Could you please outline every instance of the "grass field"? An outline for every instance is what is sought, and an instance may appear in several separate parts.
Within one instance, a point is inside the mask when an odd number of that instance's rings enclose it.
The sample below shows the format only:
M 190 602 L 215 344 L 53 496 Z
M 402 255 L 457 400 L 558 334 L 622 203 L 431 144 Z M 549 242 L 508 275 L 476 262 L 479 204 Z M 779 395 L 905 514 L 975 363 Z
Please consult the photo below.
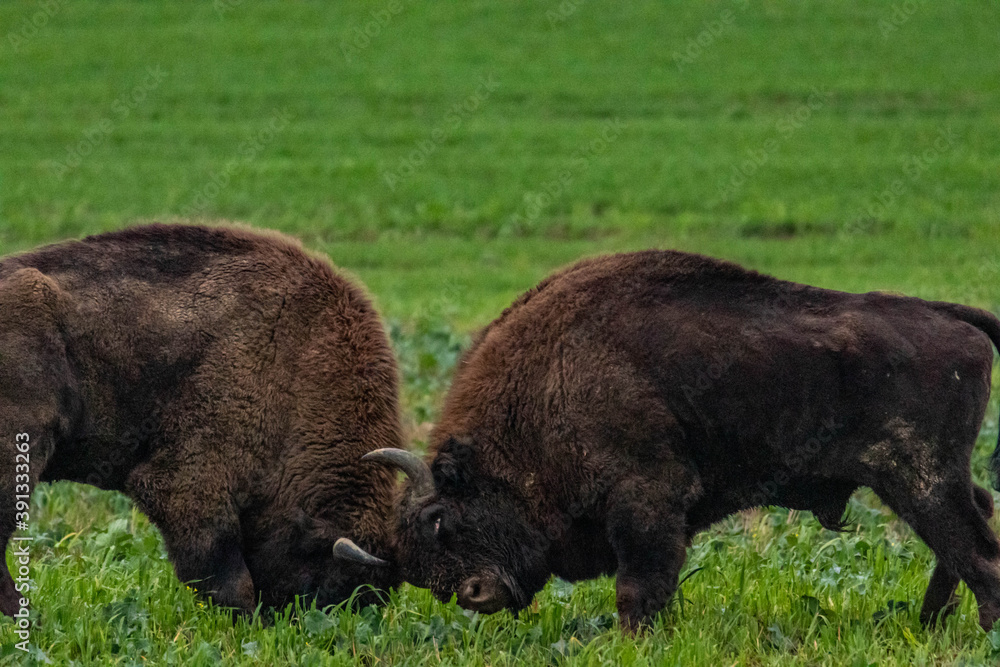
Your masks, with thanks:
M 433 419 L 452 364 L 467 335 L 554 268 L 588 254 L 650 247 L 677 248 L 724 257 L 785 278 L 851 291 L 886 289 L 1000 310 L 1000 16 L 989 0 L 955 3 L 788 0 L 597 3 L 589 1 L 425 3 L 389 0 L 362 3 L 8 0 L 0 7 L 0 255 L 149 219 L 238 220 L 291 233 L 365 282 L 388 321 L 404 367 L 406 420 L 413 427 Z M 368 664 L 883 665 L 994 664 L 1000 657 L 1000 630 L 982 633 L 967 590 L 958 613 L 936 632 L 923 629 L 915 618 L 933 560 L 927 548 L 868 493 L 851 500 L 852 529 L 842 535 L 823 530 L 810 515 L 778 510 L 736 516 L 702 535 L 690 551 L 681 592 L 651 632 L 632 640 L 616 630 L 611 579 L 575 585 L 554 581 L 520 618 L 471 616 L 404 586 L 381 611 L 285 610 L 270 625 L 233 623 L 176 581 L 158 534 L 124 497 L 64 483 L 38 488 L 32 505 L 33 651 L 27 658 L 15 648 L 12 624 L 0 620 L 0 660 L 5 664 Z M 994 400 L 973 463 L 980 483 L 998 431 Z

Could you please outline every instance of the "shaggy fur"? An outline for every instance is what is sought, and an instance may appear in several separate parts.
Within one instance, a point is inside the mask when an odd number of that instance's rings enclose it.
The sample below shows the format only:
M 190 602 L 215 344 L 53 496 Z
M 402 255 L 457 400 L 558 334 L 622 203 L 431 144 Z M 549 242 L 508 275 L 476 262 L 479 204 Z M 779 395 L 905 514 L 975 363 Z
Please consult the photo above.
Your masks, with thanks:
M 178 577 L 212 596 L 217 604 L 252 612 L 258 603 L 282 607 L 297 594 L 316 597 L 321 605 L 340 601 L 365 582 L 383 588 L 397 583 L 392 572 L 332 560 L 334 539 L 346 535 L 378 554 L 387 552 L 395 474 L 358 462 L 372 448 L 400 445 L 396 364 L 379 319 L 362 291 L 286 238 L 236 229 L 151 225 L 51 246 L 0 260 L 0 546 L 5 549 L 15 527 L 15 484 L 64 479 L 127 493 L 160 530 Z M 0 570 L 0 612 L 13 615 L 20 599 L 5 565 Z M 16 439 L 23 432 L 30 438 L 30 465 L 15 469 Z
M 825 527 L 838 528 L 849 497 L 858 486 L 869 486 L 914 529 L 939 558 L 921 614 L 926 622 L 949 610 L 960 578 L 978 598 L 981 624 L 988 629 L 1000 615 L 1000 545 L 985 521 L 994 509 L 990 494 L 970 481 L 970 456 L 988 402 L 994 345 L 1000 343 L 1000 321 L 975 308 L 878 293 L 850 294 L 785 282 L 706 257 L 675 252 L 650 251 L 589 259 L 551 277 L 522 296 L 482 333 L 461 361 L 432 439 L 434 496 L 405 499 L 399 511 L 396 558 L 406 579 L 446 599 L 456 592 L 461 605 L 486 612 L 525 607 L 553 573 L 573 581 L 617 572 L 617 604 L 623 624 L 632 630 L 658 612 L 674 593 L 691 536 L 736 511 L 767 504 L 812 511 Z

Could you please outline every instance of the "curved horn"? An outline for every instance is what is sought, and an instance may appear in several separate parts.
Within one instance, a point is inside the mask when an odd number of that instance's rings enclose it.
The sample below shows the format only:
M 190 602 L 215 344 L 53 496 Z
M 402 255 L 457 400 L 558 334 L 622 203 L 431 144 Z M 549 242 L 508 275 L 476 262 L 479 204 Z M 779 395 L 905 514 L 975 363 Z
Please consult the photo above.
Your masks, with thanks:
M 433 477 L 429 466 L 420 457 L 413 453 L 405 450 L 394 448 L 383 448 L 372 451 L 363 456 L 361 460 L 368 460 L 392 465 L 403 471 L 412 481 L 412 490 L 416 497 L 423 497 L 433 495 L 434 491 Z
M 388 565 L 387 561 L 376 557 L 366 552 L 351 540 L 343 537 L 336 540 L 333 549 L 334 556 L 341 559 L 355 562 L 371 566 L 384 567 Z

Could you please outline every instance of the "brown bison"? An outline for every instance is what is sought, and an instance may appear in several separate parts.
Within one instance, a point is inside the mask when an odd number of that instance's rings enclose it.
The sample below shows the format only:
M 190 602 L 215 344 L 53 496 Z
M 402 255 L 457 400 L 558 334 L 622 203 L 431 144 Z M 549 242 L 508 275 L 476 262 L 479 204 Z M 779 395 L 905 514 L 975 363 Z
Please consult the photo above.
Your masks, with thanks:
M 218 604 L 247 612 L 258 605 L 283 606 L 298 594 L 315 597 L 320 605 L 344 600 L 362 583 L 381 588 L 397 583 L 390 571 L 336 560 L 331 548 L 338 537 L 347 536 L 378 555 L 387 550 L 396 473 L 358 461 L 366 451 L 400 445 L 395 361 L 378 316 L 360 289 L 286 238 L 236 229 L 151 225 L 55 245 L 0 260 L 0 547 L 4 548 L 28 510 L 27 495 L 38 481 L 71 480 L 127 493 L 160 530 L 179 579 L 194 582 Z M 0 572 L 0 611 L 12 616 L 24 602 L 5 565 Z
M 661 609 L 676 589 L 687 546 L 694 534 L 733 512 L 772 504 L 813 512 L 824 526 L 837 528 L 851 493 L 860 486 L 868 486 L 913 527 L 939 558 L 921 612 L 925 621 L 951 609 L 958 580 L 964 580 L 979 601 L 980 623 L 988 629 L 1000 615 L 1000 544 L 986 522 L 994 507 L 989 493 L 970 480 L 970 456 L 989 398 L 994 345 L 1000 344 L 1000 320 L 979 309 L 880 293 L 850 294 L 781 281 L 725 262 L 678 252 L 652 251 L 588 259 L 556 274 L 525 294 L 483 331 L 461 362 L 433 437 L 431 466 L 404 452 L 372 453 L 365 458 L 396 464 L 412 477 L 399 513 L 394 563 L 406 579 L 481 612 L 524 608 L 553 573 L 573 581 L 617 572 L 617 605 L 623 626 L 633 630 Z

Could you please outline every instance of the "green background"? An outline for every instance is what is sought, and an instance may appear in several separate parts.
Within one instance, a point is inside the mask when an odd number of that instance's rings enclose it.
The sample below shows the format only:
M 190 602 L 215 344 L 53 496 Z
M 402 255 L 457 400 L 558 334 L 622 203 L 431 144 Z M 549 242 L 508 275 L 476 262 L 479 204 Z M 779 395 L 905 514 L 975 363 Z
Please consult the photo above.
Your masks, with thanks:
M 239 221 L 292 234 L 364 282 L 385 316 L 403 365 L 406 418 L 419 447 L 467 335 L 554 268 L 595 253 L 654 247 L 683 249 L 724 257 L 783 278 L 851 291 L 884 289 L 1000 310 L 1000 22 L 996 3 L 780 1 L 652 2 L 257 2 L 14 2 L 0 5 L 0 255 L 147 220 Z M 625 664 L 991 664 L 1000 648 L 1000 634 L 979 631 L 971 594 L 944 628 L 928 633 L 915 618 L 933 558 L 907 527 L 865 493 L 851 502 L 852 528 L 842 535 L 824 531 L 807 513 L 745 512 L 701 536 L 692 548 L 681 593 L 650 634 L 631 640 L 614 628 L 613 582 L 553 583 L 522 616 L 472 617 L 405 586 L 383 611 L 286 613 L 270 627 L 232 623 L 176 582 L 156 531 L 123 497 L 61 483 L 39 488 L 33 506 L 34 660 L 65 664 L 371 664 L 540 664 L 613 661 Z M 998 428 L 994 400 L 973 463 L 981 483 Z M 9 622 L 0 622 L 0 659 L 19 665 Z

